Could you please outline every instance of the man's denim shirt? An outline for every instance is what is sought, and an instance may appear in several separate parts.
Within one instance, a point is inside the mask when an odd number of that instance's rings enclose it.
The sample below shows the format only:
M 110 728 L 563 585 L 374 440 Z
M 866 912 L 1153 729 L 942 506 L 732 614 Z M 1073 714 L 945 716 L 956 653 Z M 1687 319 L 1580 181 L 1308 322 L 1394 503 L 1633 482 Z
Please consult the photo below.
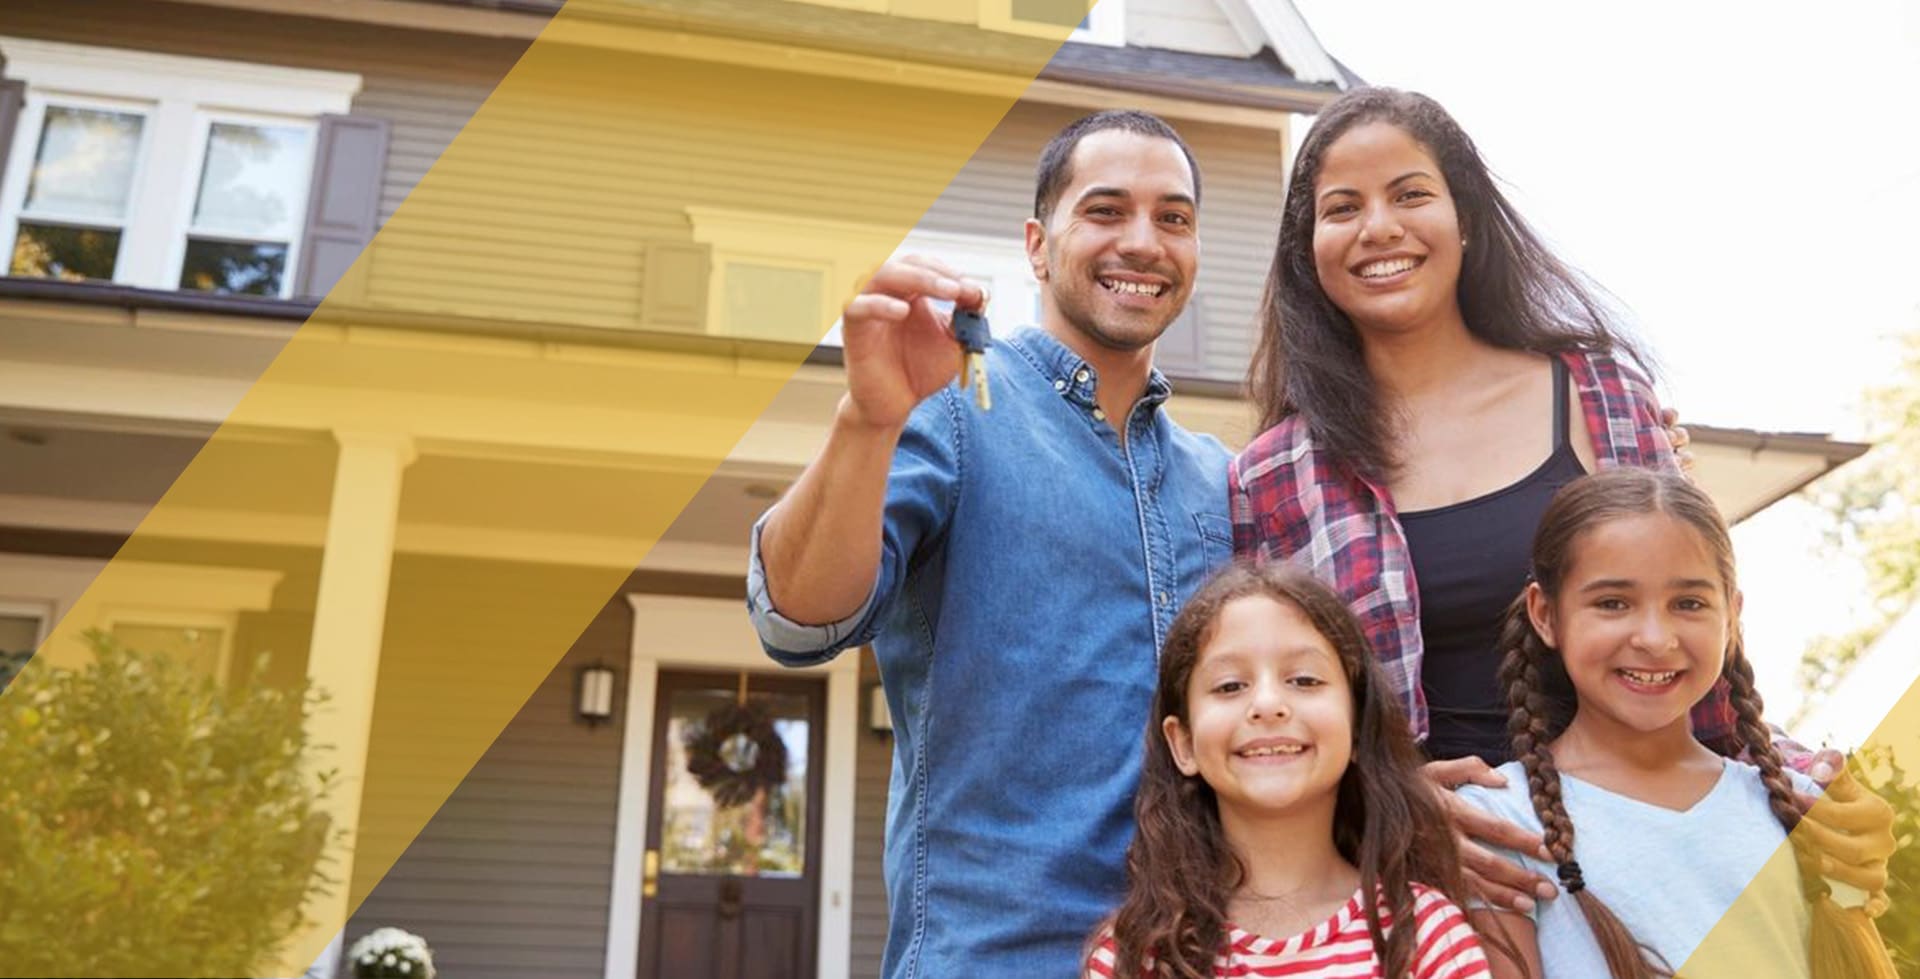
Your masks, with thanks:
M 755 526 L 749 580 L 750 613 L 770 656 L 787 665 L 818 664 L 848 647 L 873 643 L 895 725 L 885 864 L 891 919 L 883 972 L 886 977 L 1078 977 L 1082 941 L 1124 892 L 1124 863 L 1160 644 L 1175 612 L 1211 568 L 1231 556 L 1231 528 L 1225 510 L 1227 453 L 1217 440 L 1180 429 L 1160 410 L 1171 389 L 1157 370 L 1129 417 L 1125 445 L 1097 408 L 1095 370 L 1051 336 L 1032 328 L 997 342 L 988 353 L 994 406 L 981 413 L 967 394 L 948 388 L 917 408 L 896 450 L 886 498 L 883 557 L 874 590 L 862 610 L 839 624 L 803 627 L 780 616 L 769 603 Z

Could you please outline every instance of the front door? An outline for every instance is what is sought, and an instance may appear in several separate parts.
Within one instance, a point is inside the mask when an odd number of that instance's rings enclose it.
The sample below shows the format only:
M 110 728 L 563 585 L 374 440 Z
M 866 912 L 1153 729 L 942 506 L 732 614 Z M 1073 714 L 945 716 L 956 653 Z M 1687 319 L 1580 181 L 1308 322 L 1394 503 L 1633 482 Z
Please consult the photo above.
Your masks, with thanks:
M 815 974 L 825 685 L 817 678 L 782 675 L 661 671 L 659 678 L 640 936 L 639 979 L 813 979 Z

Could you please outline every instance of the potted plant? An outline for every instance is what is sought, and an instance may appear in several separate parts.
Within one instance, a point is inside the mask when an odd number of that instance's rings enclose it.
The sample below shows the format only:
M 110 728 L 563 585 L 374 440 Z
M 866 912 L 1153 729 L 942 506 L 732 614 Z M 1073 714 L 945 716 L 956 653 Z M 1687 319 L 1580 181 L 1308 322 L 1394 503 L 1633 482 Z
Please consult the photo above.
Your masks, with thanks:
M 360 938 L 349 951 L 348 961 L 355 979 L 433 979 L 436 974 L 430 949 L 422 938 L 399 928 L 386 927 L 377 929 Z

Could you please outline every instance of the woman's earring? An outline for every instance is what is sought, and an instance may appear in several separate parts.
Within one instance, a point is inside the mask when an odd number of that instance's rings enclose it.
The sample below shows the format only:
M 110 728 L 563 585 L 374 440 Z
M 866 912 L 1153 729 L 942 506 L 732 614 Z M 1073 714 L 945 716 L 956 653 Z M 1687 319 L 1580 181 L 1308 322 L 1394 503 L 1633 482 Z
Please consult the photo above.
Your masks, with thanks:
M 1464 250 L 1468 245 L 1468 238 L 1463 235 L 1461 239 L 1461 246 Z

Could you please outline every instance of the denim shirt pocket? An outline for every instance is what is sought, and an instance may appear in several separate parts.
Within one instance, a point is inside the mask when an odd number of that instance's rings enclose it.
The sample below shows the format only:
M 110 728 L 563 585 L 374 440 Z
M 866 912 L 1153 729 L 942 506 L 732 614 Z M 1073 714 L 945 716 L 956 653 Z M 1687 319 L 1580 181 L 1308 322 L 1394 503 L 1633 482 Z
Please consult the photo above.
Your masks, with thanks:
M 1233 527 L 1230 519 L 1222 514 L 1200 512 L 1193 515 L 1200 541 L 1203 561 L 1203 576 L 1224 565 L 1231 559 L 1233 550 Z

